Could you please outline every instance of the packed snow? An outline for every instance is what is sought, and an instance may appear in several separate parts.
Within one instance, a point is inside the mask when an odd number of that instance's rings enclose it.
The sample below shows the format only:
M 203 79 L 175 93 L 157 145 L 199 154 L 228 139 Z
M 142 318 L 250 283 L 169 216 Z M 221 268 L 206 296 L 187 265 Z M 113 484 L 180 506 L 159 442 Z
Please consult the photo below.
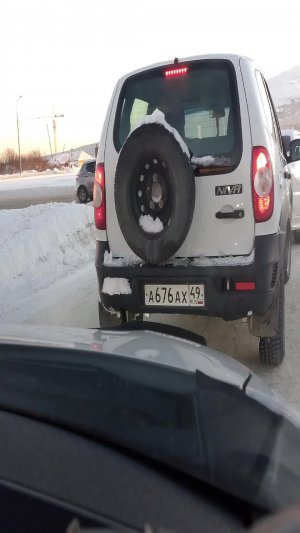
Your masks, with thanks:
M 193 156 L 191 159 L 191 163 L 195 165 L 198 165 L 203 167 L 207 167 L 212 165 L 219 166 L 226 166 L 230 165 L 230 160 L 229 158 L 221 157 L 216 157 L 209 155 L 200 157 Z
M 129 256 L 125 257 L 114 257 L 112 253 L 112 252 L 105 251 L 103 264 L 106 266 L 118 267 L 131 266 L 141 263 L 142 261 L 139 257 L 134 254 L 130 254 Z
M 95 235 L 93 219 L 93 210 L 90 206 L 86 206 L 73 203 L 67 204 L 61 203 L 57 204 L 47 204 L 31 206 L 23 209 L 0 210 L 0 321 L 6 321 L 11 316 L 15 322 L 19 308 L 26 310 L 26 302 L 32 295 L 48 287 L 54 282 L 86 263 L 94 261 L 95 249 Z
M 191 163 L 197 165 L 205 166 L 209 166 L 213 164 L 215 160 L 215 159 L 213 156 L 209 155 L 201 157 L 199 157 L 193 156 L 191 159 Z
M 255 258 L 254 250 L 249 255 L 237 256 L 224 256 L 214 257 L 200 256 L 192 258 L 180 257 L 176 257 L 166 261 L 165 264 L 171 265 L 175 267 L 185 267 L 190 266 L 199 267 L 222 266 L 231 266 L 248 265 L 253 263 Z
M 147 233 L 156 234 L 156 233 L 160 233 L 163 229 L 163 224 L 161 221 L 158 217 L 154 219 L 149 215 L 141 215 L 139 219 L 139 224 L 142 229 Z
M 144 124 L 159 124 L 163 126 L 167 130 L 171 132 L 180 146 L 183 152 L 187 154 L 188 157 L 190 157 L 190 152 L 188 147 L 177 130 L 170 125 L 165 119 L 164 113 L 157 109 L 150 115 L 146 115 L 142 120 L 138 121 L 135 130 L 139 127 Z
M 197 266 L 201 267 L 212 266 L 231 266 L 248 265 L 253 263 L 255 258 L 254 250 L 249 255 L 239 256 L 226 256 L 214 257 L 200 256 L 192 258 L 182 257 L 174 257 L 162 263 L 162 265 L 171 265 L 175 267 L 180 267 Z M 139 264 L 145 264 L 142 260 L 133 254 L 126 257 L 113 257 L 113 254 L 106 251 L 104 255 L 104 266 L 119 267 L 133 266 Z
M 102 291 L 104 294 L 113 295 L 127 295 L 131 294 L 131 289 L 130 284 L 128 279 L 124 278 L 115 278 L 105 277 L 103 283 Z

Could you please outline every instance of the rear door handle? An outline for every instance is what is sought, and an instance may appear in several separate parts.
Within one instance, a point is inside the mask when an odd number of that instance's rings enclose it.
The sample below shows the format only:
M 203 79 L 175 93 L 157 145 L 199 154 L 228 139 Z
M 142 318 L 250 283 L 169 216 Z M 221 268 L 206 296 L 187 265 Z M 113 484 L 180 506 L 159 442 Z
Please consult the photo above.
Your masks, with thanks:
M 224 212 L 220 211 L 215 214 L 216 218 L 221 219 L 240 219 L 244 217 L 244 210 L 240 209 L 236 210 L 234 210 L 230 212 Z

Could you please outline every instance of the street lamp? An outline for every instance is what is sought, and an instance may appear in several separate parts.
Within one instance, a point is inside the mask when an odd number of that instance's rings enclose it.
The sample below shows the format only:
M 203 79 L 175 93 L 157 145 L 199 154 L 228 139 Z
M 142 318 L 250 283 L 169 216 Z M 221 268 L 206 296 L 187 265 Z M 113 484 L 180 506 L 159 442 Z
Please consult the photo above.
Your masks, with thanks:
M 19 162 L 19 172 L 21 176 L 22 170 L 21 158 L 20 139 L 20 132 L 19 123 L 18 104 L 19 101 L 22 97 L 22 95 L 21 95 L 17 98 L 16 103 L 16 111 L 17 129 L 18 144 Z

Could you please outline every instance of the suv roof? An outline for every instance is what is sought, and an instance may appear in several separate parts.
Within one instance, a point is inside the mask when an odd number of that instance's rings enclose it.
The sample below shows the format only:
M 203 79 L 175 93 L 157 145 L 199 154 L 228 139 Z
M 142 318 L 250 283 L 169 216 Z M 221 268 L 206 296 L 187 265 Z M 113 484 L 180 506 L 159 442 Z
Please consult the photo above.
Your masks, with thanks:
M 212 54 L 198 55 L 188 57 L 180 58 L 176 58 L 180 64 L 185 63 L 183 62 L 188 62 L 206 59 L 211 60 L 211 59 L 226 60 L 232 61 L 233 63 L 238 62 L 242 58 L 250 63 L 254 65 L 254 61 L 250 57 L 234 54 L 214 53 L 216 54 Z M 174 59 L 171 59 L 149 65 L 148 66 L 144 66 L 140 68 L 130 72 L 121 77 L 120 80 L 123 80 L 133 75 L 140 73 L 159 67 L 163 66 L 167 66 L 174 63 Z

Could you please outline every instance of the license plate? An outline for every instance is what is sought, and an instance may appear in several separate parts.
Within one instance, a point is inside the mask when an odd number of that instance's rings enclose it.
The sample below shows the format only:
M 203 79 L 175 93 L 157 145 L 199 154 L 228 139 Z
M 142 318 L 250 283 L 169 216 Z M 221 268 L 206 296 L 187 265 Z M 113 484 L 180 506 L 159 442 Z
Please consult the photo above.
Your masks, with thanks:
M 204 307 L 205 303 L 204 288 L 204 284 L 199 284 L 169 285 L 171 284 L 162 285 L 146 284 L 144 288 L 145 294 L 145 305 L 150 306 L 195 307 Z

